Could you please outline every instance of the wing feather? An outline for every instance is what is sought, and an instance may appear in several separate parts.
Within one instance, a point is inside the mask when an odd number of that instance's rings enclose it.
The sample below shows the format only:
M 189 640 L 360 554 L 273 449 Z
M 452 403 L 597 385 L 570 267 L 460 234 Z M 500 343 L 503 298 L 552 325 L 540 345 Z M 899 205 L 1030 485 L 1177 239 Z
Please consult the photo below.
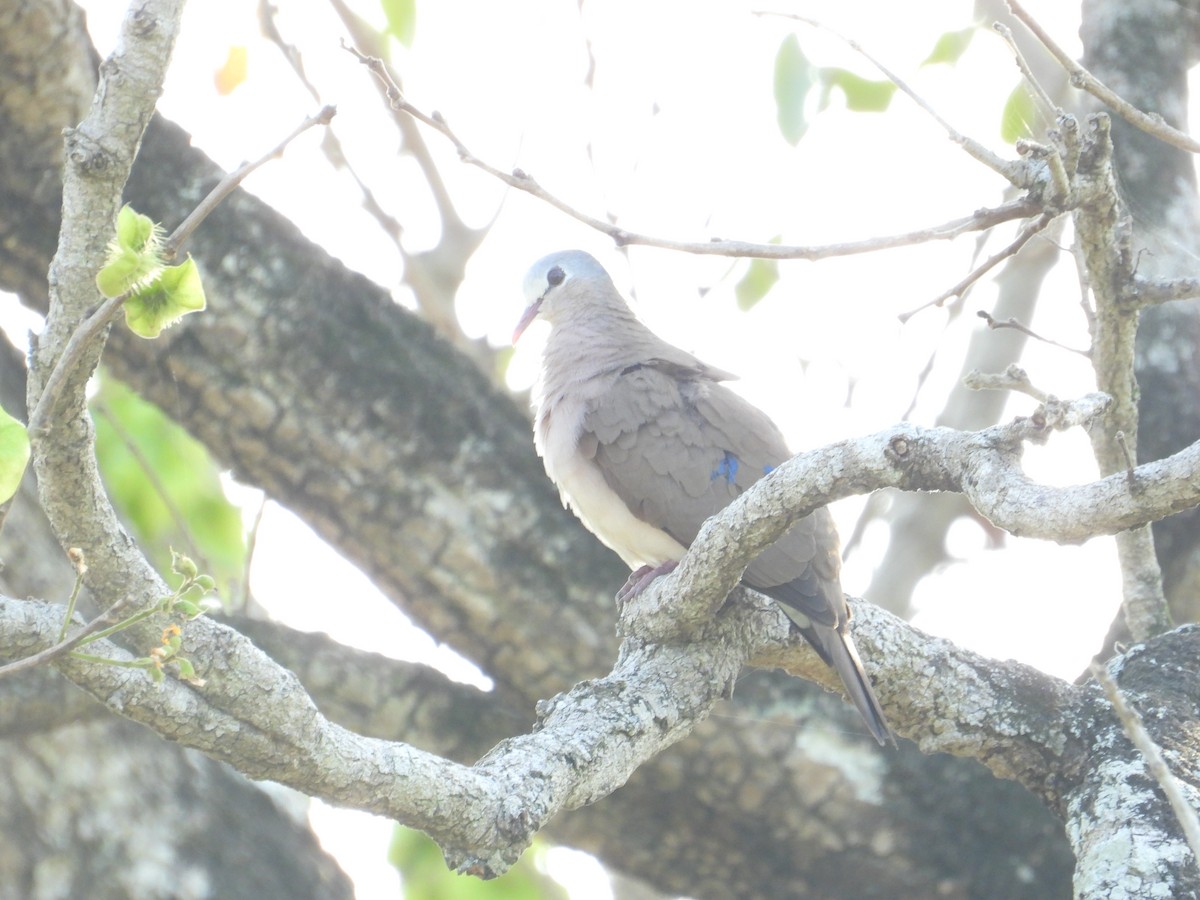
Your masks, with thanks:
M 786 443 L 773 422 L 762 412 L 728 388 L 712 380 L 703 369 L 653 362 L 629 368 L 616 375 L 610 386 L 588 402 L 583 418 L 580 450 L 591 457 L 610 487 L 640 519 L 664 531 L 684 546 L 690 544 L 704 522 L 789 456 Z M 743 579 L 751 586 L 796 608 L 818 624 L 834 626 L 846 620 L 846 605 L 838 584 L 839 555 L 836 533 L 827 511 L 822 510 L 800 521 L 750 565 Z

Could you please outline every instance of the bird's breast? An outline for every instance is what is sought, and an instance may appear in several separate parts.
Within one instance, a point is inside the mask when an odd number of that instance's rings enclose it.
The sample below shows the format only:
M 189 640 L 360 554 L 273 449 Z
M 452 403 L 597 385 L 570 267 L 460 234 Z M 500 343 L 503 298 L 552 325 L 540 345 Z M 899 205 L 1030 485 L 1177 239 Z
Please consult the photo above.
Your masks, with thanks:
M 590 531 L 615 552 L 633 569 L 643 565 L 655 566 L 682 558 L 685 548 L 664 531 L 636 517 L 626 504 L 608 484 L 603 474 L 591 458 L 580 452 L 579 445 L 583 430 L 585 403 L 580 400 L 561 399 L 558 403 L 543 403 L 539 411 L 535 428 L 535 442 L 549 476 L 559 489 L 564 502 Z

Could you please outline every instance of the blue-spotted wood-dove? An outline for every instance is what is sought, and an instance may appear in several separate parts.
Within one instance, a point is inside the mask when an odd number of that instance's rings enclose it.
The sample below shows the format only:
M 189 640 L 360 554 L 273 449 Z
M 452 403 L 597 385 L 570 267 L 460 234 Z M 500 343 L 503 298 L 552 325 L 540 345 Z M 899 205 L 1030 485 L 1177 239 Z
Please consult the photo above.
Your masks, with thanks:
M 636 318 L 601 265 L 591 255 L 575 250 L 550 254 L 534 264 L 524 281 L 528 305 L 514 333 L 514 343 L 537 316 L 551 324 L 537 395 L 535 445 L 565 502 L 595 535 L 635 570 L 622 593 L 630 595 L 675 566 L 706 520 L 791 455 L 781 434 L 769 417 L 721 383 L 734 377 L 661 340 Z M 838 536 L 828 510 L 822 508 L 796 524 L 746 568 L 742 582 L 780 602 L 806 638 L 837 673 L 872 734 L 882 745 L 892 736 L 848 630 L 849 609 L 839 581 L 840 557 Z

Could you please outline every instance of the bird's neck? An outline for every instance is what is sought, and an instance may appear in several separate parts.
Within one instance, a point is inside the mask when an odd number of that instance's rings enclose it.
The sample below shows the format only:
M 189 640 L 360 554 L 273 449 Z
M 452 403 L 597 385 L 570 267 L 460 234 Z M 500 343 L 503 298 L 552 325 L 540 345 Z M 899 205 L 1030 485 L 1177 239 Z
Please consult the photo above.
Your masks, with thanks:
M 544 372 L 548 380 L 563 382 L 587 379 L 653 358 L 662 341 L 647 328 L 628 310 L 611 310 L 602 315 L 583 316 L 558 323 L 552 328 L 543 353 Z

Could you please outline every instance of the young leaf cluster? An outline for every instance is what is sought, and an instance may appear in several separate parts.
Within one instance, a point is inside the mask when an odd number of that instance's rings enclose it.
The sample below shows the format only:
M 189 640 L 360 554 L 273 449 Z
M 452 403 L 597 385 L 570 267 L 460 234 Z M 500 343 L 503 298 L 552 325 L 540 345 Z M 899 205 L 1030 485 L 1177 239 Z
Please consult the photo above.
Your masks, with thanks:
M 127 326 L 136 334 L 145 338 L 154 338 L 187 313 L 203 310 L 207 303 L 195 261 L 189 256 L 181 265 L 165 266 L 161 227 L 126 205 L 118 213 L 116 236 L 110 244 L 107 261 L 96 276 L 97 287 L 108 299 L 127 295 L 124 305 Z

